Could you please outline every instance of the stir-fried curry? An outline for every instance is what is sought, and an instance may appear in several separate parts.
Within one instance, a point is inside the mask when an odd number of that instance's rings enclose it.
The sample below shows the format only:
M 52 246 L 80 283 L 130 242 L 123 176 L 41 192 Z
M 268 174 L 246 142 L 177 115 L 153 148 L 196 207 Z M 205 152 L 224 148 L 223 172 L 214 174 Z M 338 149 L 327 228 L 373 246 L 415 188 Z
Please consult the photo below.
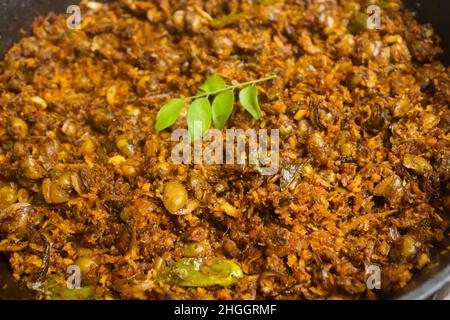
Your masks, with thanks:
M 374 298 L 393 293 L 406 285 L 414 275 L 429 264 L 433 247 L 448 235 L 450 158 L 449 127 L 450 78 L 448 68 L 436 59 L 441 52 L 431 26 L 418 24 L 413 14 L 406 12 L 399 1 L 311 0 L 170 0 L 148 1 L 121 0 L 106 4 L 84 1 L 81 5 L 82 18 L 80 28 L 68 28 L 67 15 L 50 15 L 36 19 L 32 33 L 13 46 L 0 64 L 0 249 L 8 258 L 15 278 L 35 290 L 38 298 L 87 299 L 293 299 Z M 279 172 L 263 176 L 257 166 L 248 164 L 175 164 L 171 158 L 173 130 L 186 127 L 186 103 L 174 125 L 158 132 L 154 129 L 158 111 L 172 99 L 196 95 L 200 86 L 213 74 L 230 83 L 242 83 L 266 77 L 271 79 L 257 84 L 261 118 L 255 119 L 237 100 L 224 128 L 280 130 Z M 375 3 L 381 10 L 380 28 L 368 28 L 366 8 Z M 77 266 L 81 272 L 81 289 L 67 288 L 70 266 Z M 380 289 L 368 286 L 368 267 L 377 266 L 381 273 Z

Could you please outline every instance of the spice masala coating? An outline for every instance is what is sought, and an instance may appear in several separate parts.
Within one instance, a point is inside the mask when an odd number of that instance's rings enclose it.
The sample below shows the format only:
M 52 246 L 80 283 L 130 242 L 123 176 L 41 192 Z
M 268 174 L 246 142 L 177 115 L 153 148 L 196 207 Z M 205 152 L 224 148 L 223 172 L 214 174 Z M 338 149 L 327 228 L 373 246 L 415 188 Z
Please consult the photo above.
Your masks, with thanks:
M 68 29 L 66 14 L 36 18 L 31 34 L 14 45 L 0 63 L 0 251 L 8 257 L 15 278 L 36 290 L 37 298 L 154 299 L 374 299 L 395 293 L 430 263 L 432 249 L 448 236 L 450 157 L 449 136 L 450 69 L 438 61 L 439 41 L 430 26 L 417 24 L 414 14 L 407 12 L 399 1 L 309 0 L 252 1 L 248 0 L 177 0 L 141 1 L 123 0 L 105 4 L 83 1 L 80 6 L 83 18 L 79 29 Z M 280 170 L 275 175 L 261 175 L 255 165 L 174 164 L 170 155 L 175 143 L 170 138 L 173 130 L 186 127 L 186 108 L 174 126 L 157 134 L 154 129 L 156 114 L 170 99 L 195 95 L 199 86 L 213 73 L 232 83 L 249 81 L 274 74 L 278 78 L 258 84 L 262 117 L 257 121 L 237 103 L 225 128 L 280 129 Z M 366 8 L 375 2 L 382 8 L 381 29 L 367 29 Z M 76 265 L 81 269 L 81 289 L 72 291 L 65 289 L 69 266 Z M 373 264 L 381 270 L 381 290 L 369 290 L 366 269 Z

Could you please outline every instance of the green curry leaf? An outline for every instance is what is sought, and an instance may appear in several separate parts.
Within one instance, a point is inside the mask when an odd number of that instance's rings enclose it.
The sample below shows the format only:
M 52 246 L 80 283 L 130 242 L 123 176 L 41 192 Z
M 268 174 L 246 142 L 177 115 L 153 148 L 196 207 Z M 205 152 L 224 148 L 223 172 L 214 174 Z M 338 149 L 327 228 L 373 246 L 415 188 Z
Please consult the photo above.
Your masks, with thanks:
M 232 90 L 228 90 L 221 93 L 217 95 L 213 101 L 212 106 L 212 116 L 214 124 L 217 129 L 222 129 L 225 125 L 233 110 L 234 100 L 234 95 Z
M 240 267 L 234 261 L 223 259 L 214 259 L 207 261 L 200 258 L 184 258 L 178 261 L 173 269 L 160 275 L 159 279 L 164 282 L 173 285 L 189 287 L 206 287 L 215 285 L 219 285 L 225 287 L 236 283 L 238 279 L 243 278 L 243 273 Z
M 92 286 L 86 286 L 75 289 L 70 289 L 64 286 L 65 282 L 61 282 L 60 277 L 54 276 L 48 281 L 47 285 L 44 290 L 48 298 L 52 300 L 86 300 L 93 299 L 95 291 Z
M 256 87 L 254 86 L 250 86 L 241 90 L 239 94 L 239 99 L 241 104 L 256 120 L 260 119 L 261 115 L 261 111 L 258 100 L 258 91 Z
M 208 98 L 199 98 L 194 100 L 188 110 L 187 115 L 188 130 L 191 138 L 194 142 L 199 139 L 207 132 L 211 125 L 211 115 L 212 117 L 211 107 Z
M 212 75 L 199 87 L 200 91 L 206 93 L 210 93 L 219 90 L 223 89 L 227 86 L 225 82 L 220 76 L 216 75 Z
M 180 99 L 173 99 L 162 107 L 157 114 L 156 121 L 154 127 L 157 133 L 173 125 L 176 121 L 179 115 L 184 104 L 184 100 Z
M 51 297 L 52 300 L 87 300 L 92 299 L 94 294 L 94 290 L 93 287 L 89 286 L 84 286 L 86 287 L 81 287 L 77 289 L 60 288 L 59 290 L 56 290 L 52 292 Z
M 233 89 L 243 88 L 239 94 L 239 98 L 242 105 L 255 119 L 259 119 L 262 113 L 258 102 L 258 91 L 255 85 L 262 82 L 271 80 L 276 78 L 276 75 L 271 75 L 255 80 L 227 85 L 223 79 L 217 75 L 212 75 L 201 85 L 199 91 L 196 95 L 181 99 L 174 99 L 162 107 L 157 114 L 155 124 L 155 131 L 159 132 L 173 125 L 179 116 L 185 102 L 192 101 L 191 106 L 188 110 L 187 115 L 187 121 L 189 133 L 192 140 L 198 140 L 206 133 L 211 126 L 213 120 L 216 128 L 222 129 L 233 111 L 234 97 Z M 214 97 L 212 108 L 209 99 L 210 97 Z

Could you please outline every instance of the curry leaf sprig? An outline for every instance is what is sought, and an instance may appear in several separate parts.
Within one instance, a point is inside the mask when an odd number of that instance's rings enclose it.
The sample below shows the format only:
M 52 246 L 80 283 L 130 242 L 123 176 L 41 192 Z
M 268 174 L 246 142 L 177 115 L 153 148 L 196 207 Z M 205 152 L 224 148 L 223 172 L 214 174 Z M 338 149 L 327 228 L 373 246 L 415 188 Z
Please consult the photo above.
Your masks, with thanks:
M 238 88 L 242 88 L 239 93 L 239 102 L 257 121 L 262 115 L 258 100 L 258 90 L 255 85 L 258 83 L 275 79 L 275 75 L 265 77 L 255 80 L 231 85 L 227 85 L 223 79 L 217 75 L 212 75 L 199 87 L 199 91 L 196 95 L 182 99 L 178 98 L 171 100 L 160 109 L 156 117 L 155 128 L 157 133 L 173 125 L 179 116 L 181 111 L 186 103 L 190 102 L 190 106 L 187 112 L 187 121 L 189 134 L 192 140 L 198 140 L 208 131 L 213 122 L 216 129 L 222 129 L 233 112 L 234 100 L 234 90 Z M 211 105 L 209 97 L 214 97 Z

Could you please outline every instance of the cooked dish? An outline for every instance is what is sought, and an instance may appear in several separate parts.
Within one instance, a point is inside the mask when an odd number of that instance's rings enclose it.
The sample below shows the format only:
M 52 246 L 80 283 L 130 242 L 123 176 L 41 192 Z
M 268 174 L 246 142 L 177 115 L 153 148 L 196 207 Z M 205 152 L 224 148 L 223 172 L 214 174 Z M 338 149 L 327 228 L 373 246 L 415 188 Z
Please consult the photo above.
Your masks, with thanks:
M 448 235 L 450 199 L 448 182 L 450 177 L 449 116 L 450 89 L 449 68 L 436 59 L 441 52 L 431 26 L 418 24 L 413 14 L 406 11 L 399 1 L 226 0 L 154 1 L 121 0 L 106 4 L 82 1 L 80 28 L 68 28 L 68 15 L 50 15 L 36 19 L 32 34 L 13 46 L 0 64 L 0 251 L 7 255 L 15 278 L 34 290 L 39 299 L 375 299 L 397 291 L 430 262 L 431 250 Z M 171 140 L 171 131 L 186 127 L 186 105 L 174 125 L 159 132 L 154 129 L 158 111 L 171 99 L 196 95 L 198 88 L 213 74 L 230 83 L 242 83 L 271 76 L 269 81 L 257 83 L 262 116 L 257 120 L 237 102 L 225 128 L 280 130 L 279 172 L 264 176 L 254 164 L 174 164 L 170 154 L 176 142 Z M 366 8 L 375 3 L 381 10 L 381 28 L 368 28 Z M 80 288 L 67 288 L 68 281 L 73 279 L 74 265 L 81 271 Z M 380 270 L 379 287 L 370 287 L 370 270 Z

